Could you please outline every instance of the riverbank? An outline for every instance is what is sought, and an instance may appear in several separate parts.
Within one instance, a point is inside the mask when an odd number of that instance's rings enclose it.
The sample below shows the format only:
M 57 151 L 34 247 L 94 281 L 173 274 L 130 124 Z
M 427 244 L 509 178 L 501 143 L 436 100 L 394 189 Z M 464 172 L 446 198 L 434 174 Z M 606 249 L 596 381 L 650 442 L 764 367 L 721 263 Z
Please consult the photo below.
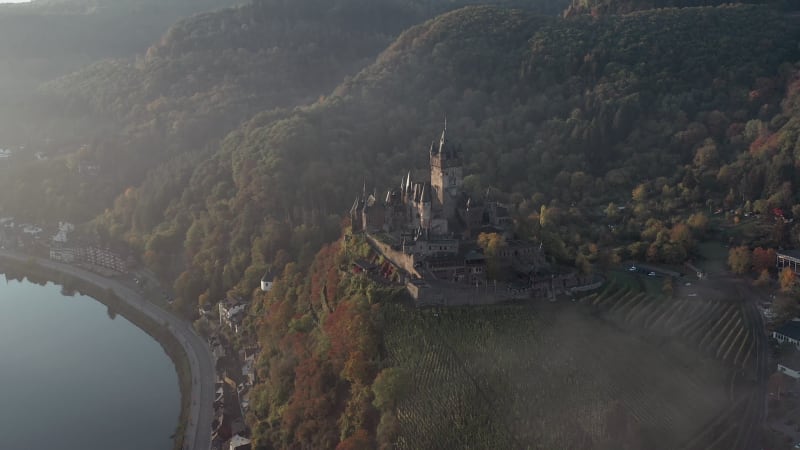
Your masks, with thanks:
M 117 314 L 122 316 L 158 342 L 172 362 L 178 377 L 181 401 L 180 413 L 174 435 L 173 449 L 183 449 L 190 411 L 191 401 L 192 378 L 190 361 L 185 349 L 179 340 L 172 332 L 168 324 L 159 322 L 120 298 L 113 289 L 103 288 L 87 280 L 54 268 L 41 266 L 33 259 L 24 260 L 0 254 L 0 273 L 5 273 L 8 279 L 21 279 L 26 278 L 33 283 L 42 284 L 50 282 L 60 285 L 65 293 L 78 293 L 91 297 L 107 307 L 109 316 L 113 318 Z

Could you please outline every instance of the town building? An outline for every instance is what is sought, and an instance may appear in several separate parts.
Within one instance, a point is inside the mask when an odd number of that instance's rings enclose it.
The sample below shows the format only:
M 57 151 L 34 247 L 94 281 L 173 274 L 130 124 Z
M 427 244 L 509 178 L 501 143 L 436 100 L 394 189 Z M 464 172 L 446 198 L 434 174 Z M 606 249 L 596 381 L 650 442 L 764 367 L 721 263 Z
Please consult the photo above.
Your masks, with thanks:
M 49 250 L 49 256 L 52 260 L 65 263 L 83 263 L 88 264 L 122 273 L 127 273 L 132 258 L 128 257 L 107 247 L 96 245 L 72 245 L 62 242 L 52 241 Z
M 795 318 L 793 319 L 772 332 L 771 337 L 781 343 L 788 343 L 792 345 L 797 349 L 800 350 L 800 318 Z
M 251 450 L 251 441 L 248 439 L 237 434 L 231 438 L 229 445 L 229 450 Z
M 224 325 L 232 330 L 237 334 L 240 333 L 243 320 L 246 315 L 246 311 L 248 304 L 241 299 L 237 298 L 227 297 L 226 299 L 218 303 L 220 325 Z
M 779 270 L 781 270 L 786 267 L 788 267 L 796 274 L 800 274 L 800 251 L 796 250 L 791 250 L 789 251 L 783 251 L 777 253 L 777 258 L 776 265 Z

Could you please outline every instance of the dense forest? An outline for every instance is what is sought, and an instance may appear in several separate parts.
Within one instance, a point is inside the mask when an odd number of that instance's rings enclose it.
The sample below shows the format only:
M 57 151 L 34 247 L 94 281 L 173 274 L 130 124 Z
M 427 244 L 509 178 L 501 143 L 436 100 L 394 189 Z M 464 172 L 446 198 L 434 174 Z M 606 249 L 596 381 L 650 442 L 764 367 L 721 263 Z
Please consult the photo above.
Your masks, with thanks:
M 127 191 L 97 223 L 105 231 L 142 249 L 147 263 L 162 273 L 186 263 L 174 287 L 184 305 L 219 296 L 231 289 L 246 295 L 267 265 L 309 260 L 317 247 L 339 233 L 339 218 L 363 182 L 380 190 L 406 169 L 421 173 L 427 165 L 425 148 L 441 129 L 446 114 L 451 135 L 463 145 L 466 154 L 465 183 L 472 192 L 490 192 L 513 205 L 520 234 L 541 239 L 555 258 L 570 263 L 581 258 L 602 263 L 601 249 L 632 242 L 628 247 L 613 247 L 617 257 L 649 257 L 655 260 L 677 260 L 691 252 L 692 236 L 702 233 L 708 218 L 690 213 L 722 206 L 729 191 L 724 183 L 711 183 L 723 166 L 734 163 L 761 135 L 784 125 L 780 104 L 796 71 L 798 22 L 770 9 L 751 6 L 730 6 L 715 8 L 671 9 L 595 20 L 577 18 L 568 21 L 499 8 L 473 7 L 446 14 L 403 33 L 372 65 L 311 106 L 289 112 L 263 112 L 226 138 L 219 150 L 195 168 L 158 169 L 141 187 Z M 775 182 L 746 191 L 750 203 L 772 196 Z M 178 189 L 184 192 L 178 199 L 164 194 Z M 164 203 L 169 204 L 164 220 L 158 223 Z M 728 29 L 749 30 L 732 36 Z M 615 206 L 629 207 L 621 215 Z

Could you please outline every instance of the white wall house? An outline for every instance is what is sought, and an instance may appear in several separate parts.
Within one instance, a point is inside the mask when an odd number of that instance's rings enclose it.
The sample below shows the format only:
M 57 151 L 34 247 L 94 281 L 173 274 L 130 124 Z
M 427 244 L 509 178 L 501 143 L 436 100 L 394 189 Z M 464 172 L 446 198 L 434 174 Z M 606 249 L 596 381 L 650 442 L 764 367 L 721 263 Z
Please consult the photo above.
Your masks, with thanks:
M 800 379 L 800 371 L 791 368 L 787 366 L 782 364 L 778 364 L 778 372 L 782 373 L 796 380 Z
M 781 343 L 789 343 L 799 350 L 800 350 L 800 318 L 795 318 L 788 322 L 779 328 L 772 332 L 771 337 Z
M 267 270 L 262 277 L 261 282 L 261 290 L 264 292 L 269 292 L 272 288 L 274 280 L 274 276 L 271 271 L 272 270 Z

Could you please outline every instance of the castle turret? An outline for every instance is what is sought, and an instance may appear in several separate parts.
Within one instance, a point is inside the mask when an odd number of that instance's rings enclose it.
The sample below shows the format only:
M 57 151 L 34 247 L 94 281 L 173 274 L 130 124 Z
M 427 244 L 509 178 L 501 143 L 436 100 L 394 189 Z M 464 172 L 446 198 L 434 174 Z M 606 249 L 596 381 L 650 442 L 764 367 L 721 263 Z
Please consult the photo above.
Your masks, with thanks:
M 458 193 L 462 190 L 463 173 L 460 149 L 447 140 L 446 124 L 437 146 L 433 141 L 430 151 L 431 181 L 433 200 L 433 211 L 442 213 L 447 220 L 455 218 L 455 210 Z
M 420 226 L 424 229 L 429 229 L 431 225 L 432 215 L 432 202 L 431 187 L 426 183 L 422 185 L 420 196 L 420 200 L 417 207 L 420 219 Z

